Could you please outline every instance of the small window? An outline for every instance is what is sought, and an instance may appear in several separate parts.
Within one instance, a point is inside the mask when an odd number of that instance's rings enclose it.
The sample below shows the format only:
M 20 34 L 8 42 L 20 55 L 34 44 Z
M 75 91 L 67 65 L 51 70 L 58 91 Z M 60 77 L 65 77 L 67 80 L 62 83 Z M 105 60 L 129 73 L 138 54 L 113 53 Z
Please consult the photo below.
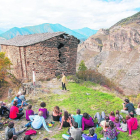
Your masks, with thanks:
M 27 65 L 29 65 L 29 61 L 27 61 Z

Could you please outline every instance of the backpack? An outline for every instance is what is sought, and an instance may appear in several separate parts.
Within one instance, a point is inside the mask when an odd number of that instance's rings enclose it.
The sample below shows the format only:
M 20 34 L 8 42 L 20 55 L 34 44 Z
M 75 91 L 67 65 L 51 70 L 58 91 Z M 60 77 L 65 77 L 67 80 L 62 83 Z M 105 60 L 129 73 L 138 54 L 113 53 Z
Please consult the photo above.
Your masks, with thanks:
M 25 135 L 36 135 L 37 133 L 38 132 L 32 129 L 29 130 L 28 129 L 25 133 Z

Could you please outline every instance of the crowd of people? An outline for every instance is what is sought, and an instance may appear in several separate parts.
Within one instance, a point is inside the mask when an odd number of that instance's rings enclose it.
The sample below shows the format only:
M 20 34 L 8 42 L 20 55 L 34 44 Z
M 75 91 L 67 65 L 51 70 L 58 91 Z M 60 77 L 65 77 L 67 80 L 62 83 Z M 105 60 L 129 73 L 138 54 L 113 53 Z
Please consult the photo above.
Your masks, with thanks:
M 68 111 L 64 111 L 64 113 L 61 112 L 59 106 L 55 106 L 52 114 L 52 120 L 60 122 L 60 125 L 59 130 L 63 128 L 63 127 L 68 128 L 68 134 L 63 134 L 62 137 L 67 140 L 99 140 L 97 139 L 97 135 L 95 132 L 96 127 L 102 127 L 103 129 L 101 133 L 103 134 L 103 140 L 117 140 L 117 135 L 121 132 L 119 131 L 124 132 L 124 133 L 128 131 L 130 137 L 132 135 L 132 131 L 138 129 L 138 122 L 135 116 L 136 115 L 140 115 L 140 104 L 138 104 L 138 108 L 136 109 L 135 109 L 133 104 L 128 101 L 130 100 L 126 99 L 125 98 L 125 103 L 123 103 L 123 110 L 121 110 L 121 113 L 125 113 L 126 117 L 125 118 L 120 115 L 119 110 L 115 110 L 117 112 L 111 111 L 109 115 L 105 115 L 104 111 L 101 112 L 101 115 L 98 111 L 94 116 L 91 116 L 87 113 L 83 113 L 82 115 L 80 109 L 76 109 L 76 115 L 69 114 Z M 16 132 L 15 128 L 14 127 L 14 122 L 10 121 L 5 129 L 5 139 L 8 140 L 16 140 L 18 135 L 19 135 L 25 131 L 26 131 L 28 127 L 32 127 L 32 129 L 37 130 L 38 130 L 42 127 L 44 127 L 46 131 L 51 133 L 52 132 L 48 127 L 46 123 L 45 119 L 47 119 L 49 115 L 49 112 L 46 107 L 46 103 L 45 102 L 41 102 L 40 107 L 37 114 L 36 115 L 32 109 L 32 105 L 28 105 L 27 100 L 26 100 L 24 95 L 20 91 L 11 103 L 11 105 L 10 110 L 1 100 L 0 105 L 0 115 L 4 117 L 5 113 L 9 113 L 9 119 L 13 120 L 17 120 L 21 119 L 24 115 L 23 108 L 23 106 L 27 106 L 27 108 L 25 112 L 25 116 L 28 123 L 23 127 L 23 130 Z M 31 136 L 25 136 L 24 140 L 31 140 Z M 83 131 L 89 129 L 89 134 L 84 134 Z M 47 137 L 46 139 L 43 140 L 47 140 Z

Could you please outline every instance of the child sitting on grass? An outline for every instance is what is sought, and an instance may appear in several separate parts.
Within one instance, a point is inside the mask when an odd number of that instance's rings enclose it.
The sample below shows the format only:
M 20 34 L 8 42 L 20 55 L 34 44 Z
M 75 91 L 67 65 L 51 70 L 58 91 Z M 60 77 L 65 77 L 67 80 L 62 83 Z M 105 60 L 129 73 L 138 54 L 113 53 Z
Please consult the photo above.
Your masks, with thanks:
M 94 133 L 94 129 L 92 128 L 89 129 L 89 134 L 88 135 L 84 134 L 82 134 L 82 140 L 97 140 L 97 134 Z
M 117 130 L 119 130 L 123 132 L 127 132 L 127 123 L 125 119 L 123 119 L 121 125 L 120 123 L 120 127 L 117 127 Z
M 34 115 L 34 111 L 32 110 L 30 109 L 32 109 L 32 105 L 28 105 L 26 112 L 26 120 L 29 121 L 30 121 L 29 117 L 30 115 Z
M 111 120 L 109 123 L 109 128 L 105 128 L 105 127 L 104 125 L 103 129 L 105 133 L 104 138 L 107 139 L 113 140 L 117 140 L 117 137 L 116 137 L 118 134 L 115 127 L 114 128 L 114 124 Z
M 120 127 L 119 117 L 115 117 L 115 119 L 114 124 L 116 128 L 119 127 Z
M 119 113 L 119 110 L 116 110 L 116 117 L 120 117 L 119 118 L 120 123 L 123 118 Z
M 46 103 L 45 102 L 41 102 L 40 106 L 42 107 L 38 110 L 43 112 L 43 115 L 44 119 L 48 119 L 47 118 L 49 115 L 49 113 L 45 107 L 46 107 Z
M 101 121 L 100 125 L 102 128 L 105 124 L 105 127 L 108 127 L 109 125 L 109 116 L 105 116 L 105 120 Z
M 115 119 L 115 117 L 114 110 L 113 112 L 112 110 L 109 116 L 109 118 L 113 123 Z

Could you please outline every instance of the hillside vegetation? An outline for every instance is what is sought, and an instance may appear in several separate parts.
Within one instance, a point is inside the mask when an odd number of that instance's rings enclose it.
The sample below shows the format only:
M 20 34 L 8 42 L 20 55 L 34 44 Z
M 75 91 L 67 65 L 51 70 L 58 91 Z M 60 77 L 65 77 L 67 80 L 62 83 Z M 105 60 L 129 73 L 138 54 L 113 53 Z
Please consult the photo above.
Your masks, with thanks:
M 138 20 L 140 20 L 140 12 L 137 13 L 129 17 L 125 18 L 121 20 L 111 27 L 110 28 L 110 29 L 116 26 L 122 25 L 126 25 L 130 23 L 134 22 Z

